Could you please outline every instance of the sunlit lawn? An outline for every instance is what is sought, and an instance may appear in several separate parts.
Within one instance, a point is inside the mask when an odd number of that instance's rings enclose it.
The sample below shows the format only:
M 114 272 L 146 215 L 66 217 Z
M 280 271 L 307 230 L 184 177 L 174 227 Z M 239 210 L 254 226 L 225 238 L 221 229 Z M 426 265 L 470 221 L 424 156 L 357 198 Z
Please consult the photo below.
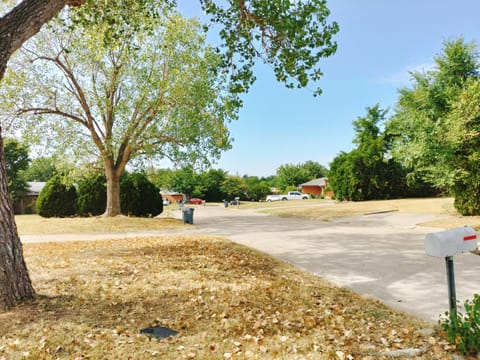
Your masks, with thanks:
M 290 359 L 387 359 L 393 350 L 409 349 L 417 355 L 414 359 L 448 359 L 451 348 L 440 334 L 421 331 L 431 325 L 390 309 L 379 303 L 334 286 L 311 274 L 305 273 L 277 260 L 220 238 L 179 236 L 175 237 L 152 237 L 127 240 L 25 244 L 25 258 L 39 298 L 0 315 L 0 359 Z M 177 336 L 161 340 L 151 339 L 139 331 L 150 326 L 163 326 L 179 332 Z
M 111 218 L 101 217 L 73 218 L 43 218 L 37 215 L 17 215 L 15 219 L 17 224 L 18 230 L 20 235 L 44 234 L 58 234 L 101 233 L 134 232 L 160 230 L 168 230 L 178 228 L 183 226 L 183 222 L 177 219 L 170 217 L 144 218 L 130 217 L 120 216 Z
M 439 215 L 439 219 L 421 224 L 425 226 L 448 228 L 458 227 L 466 225 L 474 227 L 475 229 L 480 230 L 480 216 L 462 216 L 457 213 L 453 206 L 454 198 L 420 198 L 418 199 L 402 199 L 375 201 L 353 202 L 338 202 L 331 200 L 320 200 L 316 199 L 289 201 L 281 201 L 269 203 L 261 202 L 254 203 L 244 202 L 238 209 L 248 209 L 279 216 L 302 217 L 324 221 L 329 221 L 336 218 L 365 215 L 382 212 L 426 213 Z

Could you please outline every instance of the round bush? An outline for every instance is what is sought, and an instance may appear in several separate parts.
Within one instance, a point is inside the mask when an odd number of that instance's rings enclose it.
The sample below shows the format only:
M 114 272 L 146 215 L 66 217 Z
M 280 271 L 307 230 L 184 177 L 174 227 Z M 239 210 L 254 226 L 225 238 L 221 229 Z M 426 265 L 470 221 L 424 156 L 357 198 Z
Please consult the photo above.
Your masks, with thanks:
M 126 215 L 141 217 L 151 217 L 156 216 L 163 211 L 163 206 L 162 197 L 158 188 L 152 183 L 148 179 L 143 173 L 134 173 L 132 174 L 127 174 L 122 177 L 120 185 L 120 200 L 122 213 Z
M 105 212 L 107 199 L 106 180 L 105 175 L 96 173 L 80 181 L 78 185 L 76 205 L 78 214 L 82 216 L 95 216 L 103 214 Z
M 50 179 L 45 185 L 40 193 L 36 203 L 36 212 L 43 217 L 66 217 L 75 215 L 76 190 L 73 186 L 67 187 L 62 181 L 62 177 L 58 175 Z

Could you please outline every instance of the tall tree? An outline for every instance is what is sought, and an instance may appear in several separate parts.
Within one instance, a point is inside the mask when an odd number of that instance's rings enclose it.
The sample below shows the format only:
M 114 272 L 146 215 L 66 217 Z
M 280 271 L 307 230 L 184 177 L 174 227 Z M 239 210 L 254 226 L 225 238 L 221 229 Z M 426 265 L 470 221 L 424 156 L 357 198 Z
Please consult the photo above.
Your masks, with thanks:
M 326 168 L 319 163 L 310 160 L 304 163 L 296 164 L 284 164 L 279 167 L 276 171 L 276 186 L 284 190 L 288 187 L 297 187 L 301 184 L 316 178 L 324 177 L 328 172 Z
M 23 251 L 14 218 L 14 210 L 8 191 L 2 132 L 0 127 L 0 269 L 0 307 L 6 309 L 11 307 L 26 299 L 34 297 L 35 292 L 31 283 L 23 256 Z M 0 80 L 2 80 L 6 69 L 7 63 L 12 54 L 21 47 L 23 43 L 38 32 L 43 24 L 47 22 L 66 5 L 73 5 L 77 6 L 82 4 L 83 0 L 47 0 L 41 1 L 31 0 L 24 1 L 0 19 Z
M 136 13 L 130 18 L 131 8 L 110 8 L 118 16 L 122 15 L 126 21 L 116 26 L 123 30 L 123 37 L 117 40 L 112 37 L 105 46 L 98 46 L 98 39 L 108 38 L 110 28 L 102 23 L 86 27 L 76 26 L 74 38 L 58 30 L 45 32 L 27 47 L 24 53 L 28 61 L 21 57 L 19 67 L 13 66 L 9 73 L 13 78 L 4 85 L 3 90 L 12 93 L 10 86 L 18 86 L 17 76 L 24 79 L 28 76 L 30 80 L 15 92 L 23 98 L 12 100 L 12 106 L 21 105 L 16 113 L 28 115 L 35 130 L 27 133 L 41 133 L 41 129 L 49 128 L 49 136 L 42 136 L 43 140 L 48 139 L 48 148 L 57 141 L 62 149 L 82 149 L 91 154 L 96 151 L 103 164 L 107 181 L 107 195 L 106 216 L 120 215 L 120 179 L 129 161 L 138 156 L 165 158 L 175 161 L 207 162 L 209 157 L 218 157 L 221 151 L 231 147 L 226 123 L 235 119 L 241 103 L 237 95 L 228 91 L 229 81 L 218 69 L 221 60 L 212 48 L 204 45 L 204 36 L 198 21 L 185 19 L 168 9 L 161 9 L 159 2 L 156 15 L 142 20 L 136 19 Z M 137 23 L 138 29 L 130 30 L 131 23 Z M 31 68 L 25 68 L 25 63 L 33 64 Z M 82 11 L 90 13 L 87 5 Z
M 390 145 L 390 138 L 380 130 L 386 119 L 387 110 L 381 109 L 378 104 L 373 107 L 367 109 L 367 115 L 352 122 L 356 133 L 353 142 L 357 147 L 348 153 L 343 152 L 335 158 L 330 165 L 329 182 L 334 191 L 336 198 L 340 200 L 351 200 L 356 201 L 387 198 L 400 196 L 405 190 L 403 168 L 391 158 L 389 153 Z
M 261 179 L 256 176 L 244 176 L 243 179 L 245 183 L 246 189 L 246 195 L 248 200 L 254 201 L 258 201 L 266 196 L 271 193 L 271 187 L 265 179 Z
M 278 80 L 287 82 L 287 86 L 294 87 L 294 82 L 289 82 L 290 78 L 298 79 L 298 87 L 306 86 L 310 80 L 317 81 L 323 73 L 318 65 L 321 58 L 333 55 L 336 50 L 336 44 L 332 39 L 338 31 L 338 25 L 334 22 L 328 25 L 327 20 L 329 13 L 324 0 L 286 2 L 281 0 L 250 1 L 246 0 L 232 1 L 229 8 L 223 9 L 219 7 L 211 0 L 200 0 L 205 11 L 213 16 L 214 21 L 223 25 L 222 37 L 227 45 L 225 55 L 226 65 L 230 64 L 233 70 L 237 69 L 236 62 L 245 64 L 243 68 L 247 85 L 254 80 L 251 64 L 260 53 L 268 63 L 273 64 Z M 13 214 L 13 208 L 8 194 L 3 149 L 3 142 L 0 136 L 0 265 L 3 269 L 0 279 L 0 306 L 7 308 L 25 299 L 35 295 L 24 263 L 22 247 L 17 232 Z M 39 29 L 66 5 L 78 6 L 83 4 L 86 0 L 23 0 L 19 5 L 0 19 L 0 80 L 2 80 L 10 56 L 27 40 L 39 31 Z M 148 1 L 137 1 L 132 4 L 148 5 Z M 252 44 L 261 44 L 259 52 Z M 244 87 L 231 90 L 243 91 L 249 89 Z M 95 11 L 90 15 L 93 17 L 100 12 Z M 246 62 L 241 59 L 250 60 Z
M 412 176 L 421 177 L 438 188 L 450 191 L 455 197 L 455 207 L 462 213 L 466 215 L 480 214 L 480 199 L 477 195 L 480 191 L 478 162 L 475 148 L 478 135 L 477 119 L 480 115 L 478 99 L 474 92 L 478 90 L 479 70 L 478 54 L 475 43 L 465 43 L 463 39 L 445 42 L 442 53 L 435 57 L 436 68 L 430 72 L 414 74 L 412 88 L 402 88 L 394 116 L 388 125 L 389 132 L 395 136 L 394 156 L 402 161 L 407 167 L 412 168 Z
M 246 186 L 242 178 L 238 176 L 229 175 L 221 184 L 220 188 L 221 192 L 226 195 L 226 200 L 232 200 L 238 197 L 241 199 L 245 199 L 246 191 Z

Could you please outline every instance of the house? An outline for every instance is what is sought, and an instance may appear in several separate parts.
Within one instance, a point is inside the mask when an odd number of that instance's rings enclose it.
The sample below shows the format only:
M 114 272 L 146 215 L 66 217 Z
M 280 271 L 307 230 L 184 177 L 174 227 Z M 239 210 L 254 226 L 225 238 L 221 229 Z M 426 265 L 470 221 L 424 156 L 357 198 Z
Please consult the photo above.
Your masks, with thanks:
M 27 182 L 28 188 L 26 194 L 18 202 L 14 204 L 14 208 L 15 214 L 36 214 L 35 205 L 36 201 L 41 191 L 46 183 L 44 182 Z
M 308 182 L 300 185 L 303 193 L 315 196 L 316 197 L 323 197 L 328 195 L 324 193 L 326 188 L 327 188 L 328 184 L 328 180 L 325 176 L 321 178 L 315 179 Z
M 162 191 L 161 193 L 163 201 L 168 200 L 170 204 L 171 203 L 178 203 L 186 201 L 186 198 L 184 194 L 176 192 L 168 191 Z

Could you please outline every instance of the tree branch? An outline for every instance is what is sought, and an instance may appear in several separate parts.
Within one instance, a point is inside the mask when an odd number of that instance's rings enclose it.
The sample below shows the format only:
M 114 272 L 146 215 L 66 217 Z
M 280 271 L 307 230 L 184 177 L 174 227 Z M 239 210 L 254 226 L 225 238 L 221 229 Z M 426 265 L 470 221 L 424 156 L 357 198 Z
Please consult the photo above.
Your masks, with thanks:
M 52 19 L 55 15 L 67 5 L 74 6 L 80 6 L 84 4 L 86 0 L 25 0 L 0 19 L 0 81 L 3 77 L 6 69 L 7 63 L 11 55 L 22 46 L 24 42 L 37 33 L 45 23 Z

